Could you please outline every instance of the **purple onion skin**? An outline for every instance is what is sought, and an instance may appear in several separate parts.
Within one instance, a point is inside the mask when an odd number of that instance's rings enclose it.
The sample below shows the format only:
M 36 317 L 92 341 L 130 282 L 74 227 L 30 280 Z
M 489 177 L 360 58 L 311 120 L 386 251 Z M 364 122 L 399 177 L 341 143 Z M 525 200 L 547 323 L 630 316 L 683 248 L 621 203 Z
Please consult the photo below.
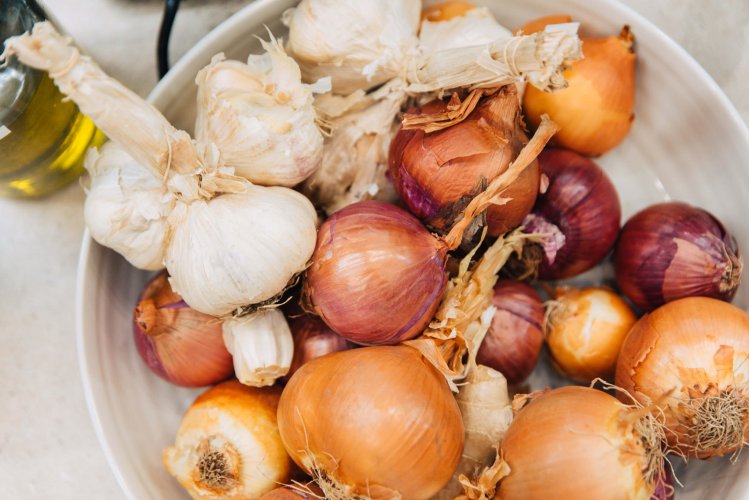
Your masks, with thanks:
M 316 248 L 306 275 L 304 293 L 313 310 L 332 330 L 352 342 L 364 345 L 392 345 L 419 335 L 431 319 L 438 306 L 447 283 L 446 263 L 447 245 L 429 233 L 414 216 L 396 206 L 381 202 L 367 201 L 350 205 L 332 215 L 320 228 Z
M 673 477 L 670 468 L 667 464 L 662 475 L 663 476 L 657 479 L 655 490 L 651 496 L 651 500 L 673 500 L 675 497 L 675 490 Z
M 624 226 L 617 243 L 614 260 L 617 281 L 622 291 L 631 301 L 644 310 L 652 310 L 670 301 L 691 296 L 704 296 L 731 302 L 739 285 L 742 268 L 742 263 L 736 241 L 725 229 L 721 222 L 708 212 L 681 202 L 667 202 L 650 206 L 634 215 Z
M 571 151 L 559 149 L 547 149 L 538 156 L 542 171 L 549 179 L 549 185 L 545 193 L 539 196 L 533 210 L 524 223 L 526 233 L 537 232 L 553 234 L 540 244 L 544 251 L 538 266 L 538 277 L 543 280 L 553 280 L 570 278 L 588 270 L 600 263 L 612 250 L 619 231 L 621 219 L 621 209 L 618 195 L 613 184 L 603 170 L 591 160 Z
M 141 329 L 135 320 L 133 320 L 133 335 L 137 350 L 144 362 L 151 371 L 162 379 L 173 382 L 160 360 L 152 338 L 142 333 Z
M 543 343 L 544 335 L 543 325 L 544 317 L 543 303 L 535 290 L 525 283 L 508 280 L 499 280 L 495 286 L 492 303 L 496 309 L 491 325 L 478 351 L 477 362 L 501 372 L 510 384 L 519 384 L 525 380 L 533 370 L 538 360 Z

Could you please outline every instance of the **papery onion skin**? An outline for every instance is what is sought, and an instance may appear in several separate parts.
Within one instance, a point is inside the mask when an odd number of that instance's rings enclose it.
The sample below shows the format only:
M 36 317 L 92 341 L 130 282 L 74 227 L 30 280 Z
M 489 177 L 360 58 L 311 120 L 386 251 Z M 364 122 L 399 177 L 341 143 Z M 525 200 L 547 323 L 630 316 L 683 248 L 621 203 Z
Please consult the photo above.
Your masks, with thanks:
M 257 498 L 281 484 L 289 482 L 293 464 L 285 450 L 279 434 L 276 412 L 281 391 L 280 387 L 270 387 L 261 389 L 244 386 L 234 379 L 209 389 L 197 398 L 184 415 L 177 434 L 175 445 L 164 450 L 163 459 L 165 467 L 180 483 L 193 498 Z
M 447 249 L 445 244 L 433 236 L 411 215 L 404 210 L 382 202 L 368 201 L 353 204 L 333 214 L 320 228 L 317 243 L 307 274 L 305 294 L 311 300 L 313 309 L 336 333 L 357 344 L 394 344 L 420 334 L 431 319 L 438 305 L 447 282 L 445 268 Z
M 287 384 L 279 402 L 278 419 L 282 439 L 293 460 L 314 477 L 323 478 L 317 482 L 328 495 L 331 481 L 337 483 L 337 493 L 378 498 L 397 497 L 419 499 L 431 498 L 447 483 L 459 462 L 463 446 L 464 432 L 460 411 L 443 376 L 423 359 L 418 350 L 405 346 L 377 346 L 339 352 L 313 360 L 301 367 Z
M 626 302 L 613 291 L 602 287 L 591 287 L 582 289 L 568 288 L 558 289 L 555 299 L 549 303 L 546 326 L 546 340 L 555 366 L 560 373 L 578 382 L 589 383 L 597 378 L 613 380 L 618 355 L 625 338 L 637 318 Z
M 428 225 L 441 232 L 448 230 L 469 199 L 482 189 L 482 183 L 489 182 L 506 170 L 528 140 L 523 128 L 515 85 L 504 86 L 497 94 L 485 98 L 465 120 L 442 130 L 426 134 L 421 130 L 399 130 L 391 144 L 389 159 L 389 174 L 398 193 L 410 211 Z M 540 168 L 534 161 L 501 196 L 512 199 L 504 205 L 490 207 L 487 211 L 487 221 L 490 235 L 497 236 L 519 225 L 532 208 L 539 190 Z M 442 101 L 433 101 L 418 110 L 411 110 L 413 114 L 430 114 L 444 111 L 448 104 Z
M 624 294 L 641 309 L 651 310 L 669 301 L 690 296 L 707 296 L 731 302 L 739 285 L 743 265 L 735 239 L 716 218 L 706 211 L 680 202 L 667 202 L 650 206 L 636 214 L 625 223 L 616 246 L 614 261 L 617 281 Z
M 510 384 L 518 384 L 524 381 L 533 370 L 538 360 L 543 343 L 544 308 L 540 298 L 535 290 L 525 283 L 509 280 L 499 280 L 494 288 L 492 305 L 497 309 L 493 316 L 491 325 L 478 351 L 477 362 L 490 367 L 502 373 Z
M 290 317 L 289 324 L 294 340 L 294 353 L 292 363 L 287 375 L 288 379 L 304 364 L 311 360 L 331 353 L 350 349 L 353 345 L 329 328 L 323 321 L 312 315 L 305 314 L 298 317 Z
M 749 409 L 746 404 L 749 393 L 749 365 L 746 361 L 749 356 L 749 314 L 733 305 L 716 299 L 703 297 L 691 297 L 671 302 L 646 315 L 637 322 L 625 340 L 618 359 L 616 373 L 616 384 L 627 391 L 642 404 L 654 403 L 664 407 L 666 411 L 669 445 L 690 457 L 706 458 L 732 453 L 749 437 Z M 734 403 L 742 418 L 743 436 L 736 436 L 736 442 L 717 447 L 700 446 L 693 414 L 685 406 L 700 401 L 707 395 L 719 397 L 723 402 Z M 621 399 L 628 402 L 628 398 L 622 394 Z
M 532 212 L 523 223 L 526 233 L 551 233 L 541 244 L 543 250 L 537 272 L 541 280 L 553 280 L 573 277 L 597 265 L 606 257 L 613 247 L 619 231 L 621 218 L 621 209 L 618 195 L 613 184 L 604 171 L 590 160 L 571 151 L 559 149 L 550 149 L 542 152 L 539 157 L 542 173 L 548 177 L 550 183 L 544 194 L 539 196 Z
M 543 113 L 547 115 L 562 127 L 553 140 L 554 144 L 588 156 L 599 156 L 619 145 L 627 136 L 634 118 L 635 78 L 636 56 L 633 49 L 634 37 L 626 25 L 619 35 L 605 38 L 582 37 L 584 58 L 571 64 L 570 68 L 564 71 L 564 77 L 568 83 L 568 87 L 553 93 L 543 92 L 528 85 L 523 100 L 525 115 L 531 127 L 537 127 Z M 536 22 L 530 22 L 523 31 L 527 33 L 541 26 Z M 561 19 L 550 18 L 552 22 L 557 22 Z
M 171 383 L 186 387 L 201 387 L 219 382 L 233 375 L 232 357 L 225 347 L 222 337 L 220 320 L 192 309 L 170 287 L 166 273 L 162 272 L 153 277 L 146 285 L 134 310 L 133 333 L 138 353 L 152 372 Z
M 655 487 L 647 484 L 642 474 L 647 465 L 647 453 L 634 429 L 634 420 L 629 409 L 612 396 L 591 388 L 569 386 L 553 390 L 539 396 L 519 411 L 501 444 L 501 455 L 510 468 L 509 475 L 501 480 L 494 499 L 511 500 L 609 498 L 649 499 Z

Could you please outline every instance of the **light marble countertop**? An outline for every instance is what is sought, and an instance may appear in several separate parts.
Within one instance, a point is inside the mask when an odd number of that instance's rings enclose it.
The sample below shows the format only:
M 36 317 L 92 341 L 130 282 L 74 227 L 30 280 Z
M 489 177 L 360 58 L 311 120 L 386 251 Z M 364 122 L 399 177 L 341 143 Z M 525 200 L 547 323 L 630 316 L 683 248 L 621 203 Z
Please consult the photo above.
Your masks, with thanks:
M 0 499 L 61 499 L 123 498 L 100 449 L 85 406 L 75 350 L 74 327 L 75 278 L 83 226 L 83 191 L 75 184 L 45 199 L 30 201 L 0 199 L 0 340 Z M 734 102 L 744 120 L 749 122 L 749 94 L 745 91 L 749 75 L 749 3 L 745 0 L 623 0 L 684 46 L 708 71 Z M 155 43 L 163 2 L 155 0 L 45 0 L 44 4 L 62 26 L 111 74 L 144 97 L 156 82 Z M 173 61 L 218 23 L 246 4 L 248 0 L 184 0 L 175 24 L 172 40 Z

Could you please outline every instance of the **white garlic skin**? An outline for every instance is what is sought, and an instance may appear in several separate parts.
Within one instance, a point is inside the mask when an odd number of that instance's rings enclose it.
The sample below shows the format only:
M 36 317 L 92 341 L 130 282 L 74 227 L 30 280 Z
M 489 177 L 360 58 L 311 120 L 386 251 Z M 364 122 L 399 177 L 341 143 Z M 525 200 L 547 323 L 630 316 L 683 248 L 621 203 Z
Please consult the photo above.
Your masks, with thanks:
M 268 52 L 259 56 L 250 56 L 248 63 L 223 60 L 223 55 L 216 56 L 210 65 L 201 70 L 196 80 L 198 84 L 198 115 L 196 123 L 196 137 L 199 142 L 216 144 L 220 148 L 223 164 L 235 169 L 235 174 L 257 184 L 269 186 L 275 185 L 291 187 L 305 180 L 319 168 L 322 157 L 323 137 L 315 122 L 316 114 L 313 105 L 312 89 L 301 82 L 301 74 L 297 63 L 287 55 L 276 40 L 262 44 Z
M 282 187 L 259 187 L 247 183 L 245 192 L 223 194 L 209 200 L 198 200 L 186 205 L 180 204 L 175 211 L 172 223 L 173 230 L 165 261 L 172 287 L 193 309 L 215 316 L 225 316 L 242 307 L 271 299 L 283 291 L 291 279 L 305 269 L 316 244 L 316 213 L 310 201 L 298 192 Z
M 277 379 L 287 374 L 291 365 L 294 348 L 293 337 L 285 317 L 280 309 L 264 309 L 243 317 L 225 319 L 223 323 L 223 331 L 224 343 L 233 358 L 235 374 L 239 381 L 246 385 L 257 387 L 273 385 Z
M 85 166 L 90 176 L 90 183 L 84 207 L 84 215 L 87 226 L 92 236 L 97 242 L 118 252 L 136 267 L 148 270 L 162 269 L 166 247 L 167 218 L 174 204 L 173 198 L 167 191 L 162 180 L 150 170 L 142 166 L 116 143 L 108 142 L 98 150 L 90 149 L 85 158 Z
M 359 89 L 367 90 L 400 75 L 417 46 L 416 34 L 419 26 L 421 7 L 421 0 L 302 0 L 298 6 L 284 14 L 284 21 L 289 27 L 288 53 L 299 63 L 305 81 L 313 82 L 327 76 L 332 77 L 332 92 L 347 95 Z
M 429 52 L 488 44 L 501 39 L 510 39 L 513 35 L 511 31 L 497 22 L 492 13 L 485 7 L 476 7 L 462 15 L 446 21 L 433 22 L 426 20 L 422 21 L 419 37 L 421 47 L 424 52 Z

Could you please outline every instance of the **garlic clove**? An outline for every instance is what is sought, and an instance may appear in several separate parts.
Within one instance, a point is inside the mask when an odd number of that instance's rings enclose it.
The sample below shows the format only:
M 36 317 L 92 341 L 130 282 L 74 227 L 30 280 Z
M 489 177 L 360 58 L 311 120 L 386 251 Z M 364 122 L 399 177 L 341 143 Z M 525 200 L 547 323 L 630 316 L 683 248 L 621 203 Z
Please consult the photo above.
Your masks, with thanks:
M 292 335 L 287 322 L 280 309 L 264 309 L 240 318 L 224 319 L 223 328 L 224 343 L 233 357 L 235 373 L 240 382 L 246 385 L 257 387 L 272 385 L 279 378 L 287 374 L 290 368 L 294 351 L 294 344 Z

